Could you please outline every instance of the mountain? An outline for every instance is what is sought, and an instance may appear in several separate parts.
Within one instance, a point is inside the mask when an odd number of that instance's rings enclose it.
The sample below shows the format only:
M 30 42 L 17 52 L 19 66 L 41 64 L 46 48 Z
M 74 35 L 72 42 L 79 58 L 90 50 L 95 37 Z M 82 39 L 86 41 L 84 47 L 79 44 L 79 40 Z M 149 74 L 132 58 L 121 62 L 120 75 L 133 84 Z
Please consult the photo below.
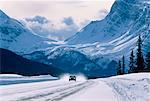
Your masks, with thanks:
M 3 73 L 1 74 L 5 73 L 18 74 L 28 76 L 32 76 L 45 74 L 49 74 L 53 76 L 58 76 L 62 73 L 64 72 L 62 70 L 55 67 L 51 65 L 46 65 L 42 63 L 35 62 L 24 58 L 23 57 L 18 55 L 11 51 L 4 49 L 0 49 L 1 57 L 0 69 L 1 69 L 0 73 Z
M 2 13 L 0 17 L 5 20 L 0 20 L 4 23 L 1 24 L 0 33 L 2 33 L 2 44 L 4 48 L 12 50 L 20 54 L 22 52 L 22 56 L 33 61 L 55 66 L 64 71 L 71 73 L 82 73 L 89 77 L 104 77 L 113 75 L 117 75 L 116 74 L 117 61 L 124 55 L 127 62 L 126 65 L 127 68 L 130 52 L 132 50 L 136 50 L 136 43 L 139 35 L 143 36 L 142 37 L 143 43 L 143 54 L 150 50 L 150 29 L 149 22 L 150 12 L 149 7 L 150 9 L 149 1 L 145 0 L 117 0 L 113 5 L 109 14 L 103 20 L 99 21 L 93 21 L 79 32 L 75 35 L 66 40 L 65 43 L 59 43 L 50 41 L 47 39 L 38 36 L 31 31 L 23 25 L 17 21 L 7 16 Z M 6 26 L 6 31 L 5 29 Z
M 115 75 L 116 68 L 118 59 L 119 59 L 124 55 L 127 62 L 126 63 L 126 68 L 128 64 L 128 58 L 132 49 L 136 51 L 136 44 L 138 37 L 139 34 L 141 34 L 143 41 L 143 49 L 144 53 L 145 53 L 150 50 L 150 36 L 149 32 L 150 32 L 149 20 L 150 14 L 149 5 L 148 1 L 144 0 L 145 1 L 135 0 L 131 1 L 127 0 L 117 0 L 113 5 L 110 12 L 109 13 L 103 20 L 99 21 L 93 21 L 79 32 L 65 41 L 68 44 L 64 44 L 50 48 L 47 50 L 40 51 L 34 52 L 25 56 L 25 57 L 48 64 L 53 64 L 58 67 L 63 64 L 62 70 L 63 69 L 64 70 L 76 72 L 81 72 L 86 75 L 88 74 L 92 76 L 99 76 L 99 77 Z M 88 68 L 87 70 L 87 66 L 88 64 Z
M 56 44 L 57 42 L 50 40 L 44 38 L 36 35 L 36 33 L 34 33 L 31 31 L 25 26 L 20 22 L 7 16 L 4 12 L 1 11 L 1 15 L 0 18 L 4 20 L 1 20 L 0 31 L 1 35 L 2 35 L 1 39 L 2 45 L 1 43 L 1 48 L 9 49 L 10 50 L 18 54 L 23 56 L 23 57 L 33 61 L 43 63 L 47 65 L 52 65 L 59 68 L 60 69 L 69 73 L 82 73 L 89 77 L 103 76 L 104 77 L 108 75 L 114 75 L 116 74 L 115 70 L 110 70 L 110 68 L 108 68 L 106 73 L 106 68 L 104 68 L 97 64 L 87 56 L 81 52 L 68 46 L 64 44 Z M 19 70 L 21 69 L 23 70 L 26 72 L 29 71 L 33 71 L 28 69 L 26 70 L 22 69 L 24 67 L 20 65 L 20 68 L 19 67 L 15 67 Z M 33 73 L 34 76 L 34 72 L 31 72 L 30 76 Z M 13 60 L 20 61 L 16 59 L 15 59 Z M 14 64 L 10 64 L 9 66 L 13 65 Z M 23 71 L 18 71 L 20 72 L 18 73 L 22 72 Z M 115 65 L 116 63 L 112 64 Z
M 149 1 L 147 0 L 131 0 L 133 1 L 127 0 L 117 0 L 113 5 L 110 12 L 109 13 L 103 20 L 99 21 L 93 21 L 84 28 L 82 30 L 72 37 L 66 40 L 67 43 L 70 44 L 81 44 L 92 43 L 96 42 L 105 43 L 110 42 L 119 38 L 122 36 L 124 36 L 123 38 L 129 37 L 130 40 L 137 36 L 138 35 L 144 33 L 150 29 L 149 25 L 150 19 L 149 21 L 150 13 L 149 6 L 150 8 Z M 120 39 L 119 41 L 121 41 Z
M 110 68 L 112 67 L 116 67 L 117 63 L 114 61 L 110 61 L 107 68 L 102 67 L 94 61 L 84 54 L 72 48 L 67 46 L 68 47 L 62 46 L 58 46 L 52 49 L 49 49 L 45 50 L 32 52 L 31 54 L 24 54 L 23 56 L 29 59 L 50 65 L 51 64 L 69 73 L 74 74 L 80 74 L 80 73 L 85 75 L 86 76 L 90 78 L 97 77 L 104 77 L 113 75 L 117 75 L 116 74 L 115 68 Z
M 1 43 L 0 48 L 4 48 L 7 49 L 20 53 L 26 53 L 37 50 L 38 49 L 46 48 L 51 46 L 53 45 L 48 43 L 52 42 L 54 42 L 56 41 L 45 38 L 39 36 L 34 33 L 25 26 L 20 22 L 12 18 L 11 18 L 4 13 L 4 12 L 0 10 L 0 35 L 1 33 L 0 41 Z

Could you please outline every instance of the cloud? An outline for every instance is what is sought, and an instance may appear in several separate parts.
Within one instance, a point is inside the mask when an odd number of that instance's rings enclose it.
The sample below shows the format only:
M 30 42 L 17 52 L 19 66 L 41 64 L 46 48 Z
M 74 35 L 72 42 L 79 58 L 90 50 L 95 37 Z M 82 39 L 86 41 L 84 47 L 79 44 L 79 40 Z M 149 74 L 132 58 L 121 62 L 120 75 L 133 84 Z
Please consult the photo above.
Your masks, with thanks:
M 32 18 L 26 18 L 26 21 L 29 22 L 37 22 L 41 24 L 48 23 L 50 21 L 44 17 L 40 16 L 36 16 Z
M 43 37 L 46 37 L 54 40 L 61 41 L 66 39 L 70 37 L 76 33 L 77 32 L 78 32 L 80 27 L 77 25 L 72 17 L 68 17 L 64 18 L 61 20 L 57 22 L 52 20 L 48 20 L 47 18 L 40 16 L 36 16 L 32 18 L 25 18 L 24 21 L 29 28 L 34 32 L 39 35 Z
M 67 17 L 69 18 L 64 18 L 63 21 L 63 23 L 67 24 L 65 25 L 70 25 L 74 24 L 74 22 L 72 18 L 73 17 Z
M 65 17 L 70 17 L 68 16 L 74 17 L 72 18 L 77 21 L 75 22 L 79 24 L 79 23 L 84 21 L 85 20 L 94 20 L 96 16 L 97 19 L 97 14 L 99 10 L 103 9 L 107 9 L 109 11 L 110 8 L 112 4 L 115 0 L 0 0 L 0 9 L 7 13 L 10 17 L 17 19 L 27 18 L 29 17 L 33 17 L 37 15 L 43 16 L 49 19 L 54 20 L 59 20 Z

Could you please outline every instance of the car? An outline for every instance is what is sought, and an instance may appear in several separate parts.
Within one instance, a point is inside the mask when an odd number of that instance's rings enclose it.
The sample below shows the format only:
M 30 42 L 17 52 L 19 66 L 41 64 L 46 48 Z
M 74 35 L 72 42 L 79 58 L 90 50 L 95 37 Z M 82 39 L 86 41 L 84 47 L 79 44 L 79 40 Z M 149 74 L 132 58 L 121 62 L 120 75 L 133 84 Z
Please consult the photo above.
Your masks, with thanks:
M 69 76 L 69 81 L 76 81 L 76 76 Z

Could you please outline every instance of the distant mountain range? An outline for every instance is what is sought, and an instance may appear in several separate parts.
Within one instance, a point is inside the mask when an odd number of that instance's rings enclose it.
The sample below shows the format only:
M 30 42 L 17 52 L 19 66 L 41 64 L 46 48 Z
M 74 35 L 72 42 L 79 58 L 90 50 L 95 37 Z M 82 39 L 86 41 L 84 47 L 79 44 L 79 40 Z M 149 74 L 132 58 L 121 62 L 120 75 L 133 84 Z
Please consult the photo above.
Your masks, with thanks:
M 71 73 L 82 73 L 90 77 L 104 77 L 113 75 L 117 75 L 116 74 L 117 61 L 124 55 L 127 61 L 131 50 L 136 50 L 136 43 L 139 35 L 143 36 L 142 37 L 143 43 L 143 53 L 146 54 L 150 49 L 150 9 L 150 2 L 147 0 L 117 0 L 113 5 L 110 12 L 103 20 L 99 21 L 93 21 L 84 28 L 79 32 L 65 41 L 64 43 L 56 42 L 56 41 L 41 37 L 36 34 L 30 30 L 21 23 L 16 20 L 11 18 L 7 16 L 4 12 L 0 11 L 0 25 L 1 43 L 1 47 L 12 51 L 28 59 L 48 65 L 52 65 L 66 72 Z M 128 67 L 128 63 L 126 63 L 126 67 Z

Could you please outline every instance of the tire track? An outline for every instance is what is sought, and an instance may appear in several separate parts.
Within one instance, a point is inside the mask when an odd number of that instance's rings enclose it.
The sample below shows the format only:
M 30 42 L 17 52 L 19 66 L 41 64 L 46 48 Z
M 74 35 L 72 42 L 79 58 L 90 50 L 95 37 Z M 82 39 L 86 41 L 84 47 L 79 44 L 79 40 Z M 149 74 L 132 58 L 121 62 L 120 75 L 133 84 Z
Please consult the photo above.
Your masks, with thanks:
M 75 93 L 81 90 L 82 89 L 83 89 L 88 86 L 92 84 L 94 82 L 88 81 L 85 82 L 76 84 L 70 85 L 66 87 L 57 88 L 49 92 L 43 94 L 39 94 L 32 96 L 28 97 L 24 97 L 20 98 L 17 100 L 12 100 L 15 101 L 37 101 L 39 99 L 45 99 L 41 101 L 58 101 L 65 97 Z
M 48 99 L 44 100 L 45 101 L 59 101 L 66 97 L 71 95 L 81 90 L 86 88 L 87 87 L 91 86 L 93 83 L 94 82 L 89 82 L 80 86 L 77 86 L 62 92 L 59 92 L 58 95 Z
M 63 84 L 59 84 L 55 85 L 57 84 L 53 85 L 50 85 L 46 87 L 42 87 L 37 89 L 33 89 L 25 91 L 20 91 L 16 93 L 24 93 L 25 93 L 33 91 L 46 89 L 49 88 L 53 88 L 57 87 L 58 88 L 60 86 L 64 86 L 72 84 L 70 83 L 65 83 Z M 13 92 L 11 93 L 7 93 L 7 95 L 9 95 L 16 94 Z M 0 94 L 3 95 L 5 94 Z M 37 86 L 37 85 L 36 84 L 36 86 Z

